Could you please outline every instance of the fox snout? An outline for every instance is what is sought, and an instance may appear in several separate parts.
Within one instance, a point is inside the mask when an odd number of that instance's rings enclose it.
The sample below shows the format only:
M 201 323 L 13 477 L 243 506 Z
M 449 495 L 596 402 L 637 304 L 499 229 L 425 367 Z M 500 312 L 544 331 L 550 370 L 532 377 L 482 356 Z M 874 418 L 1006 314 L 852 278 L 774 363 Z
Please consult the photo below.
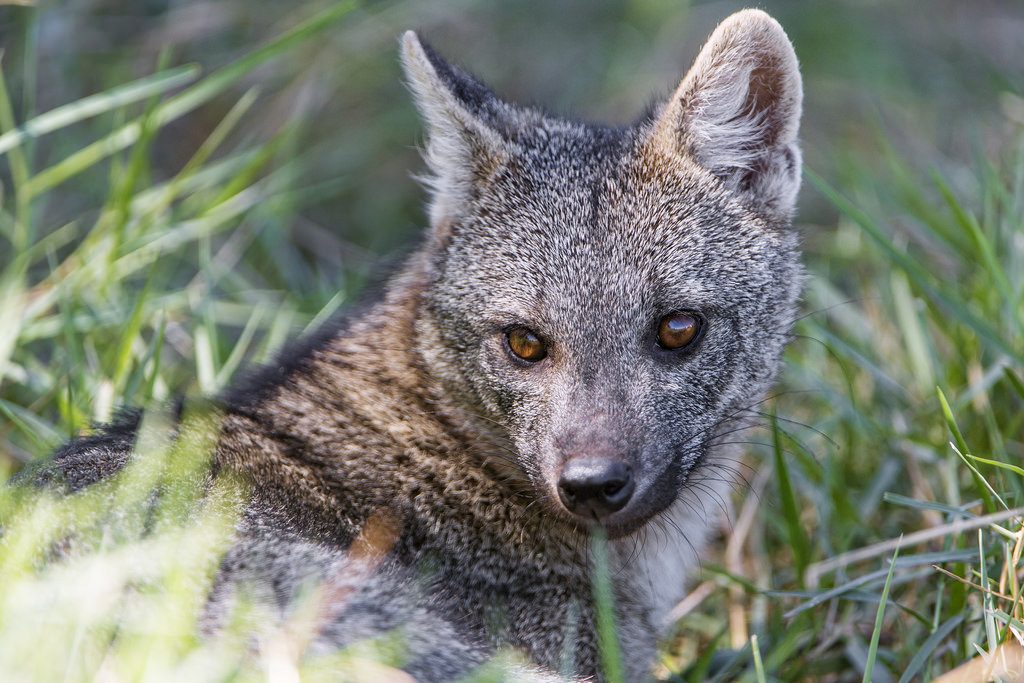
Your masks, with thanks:
M 575 412 L 574 425 L 560 432 L 554 443 L 553 467 L 549 475 L 558 503 L 577 520 L 587 525 L 614 523 L 616 514 L 625 511 L 637 490 L 637 455 L 627 442 L 622 441 L 623 428 L 601 412 L 584 411 L 584 415 Z
M 571 513 L 589 522 L 602 522 L 609 516 L 623 509 L 632 497 L 635 487 L 631 465 L 617 458 L 597 456 L 581 456 L 569 459 L 563 467 L 558 479 L 558 494 L 560 502 Z

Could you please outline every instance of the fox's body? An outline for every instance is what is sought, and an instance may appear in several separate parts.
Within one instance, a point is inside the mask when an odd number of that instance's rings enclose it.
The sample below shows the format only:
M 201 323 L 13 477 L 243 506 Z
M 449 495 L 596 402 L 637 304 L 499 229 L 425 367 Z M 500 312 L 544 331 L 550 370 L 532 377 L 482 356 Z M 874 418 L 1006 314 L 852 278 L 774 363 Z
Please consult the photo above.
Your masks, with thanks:
M 683 596 L 684 583 L 729 478 L 727 434 L 745 420 L 775 374 L 799 289 L 799 267 L 788 220 L 800 177 L 796 136 L 801 84 L 792 50 L 778 25 L 760 12 L 744 12 L 722 24 L 675 95 L 633 127 L 605 128 L 570 122 L 507 104 L 406 36 L 405 66 L 428 126 L 433 195 L 430 234 L 374 307 L 231 392 L 224 402 L 214 460 L 216 470 L 243 473 L 253 493 L 211 600 L 209 623 L 215 628 L 239 583 L 263 585 L 284 611 L 310 579 L 328 585 L 317 647 L 333 648 L 399 627 L 408 637 L 408 671 L 427 680 L 462 676 L 504 645 L 522 650 L 542 669 L 588 676 L 600 673 L 591 595 L 588 526 L 599 522 L 609 533 L 618 635 L 631 681 L 645 677 L 668 610 Z M 65 446 L 55 462 L 73 488 L 101 478 L 131 457 L 132 429 L 112 429 Z M 684 346 L 665 342 L 665 324 L 694 326 Z M 526 338 L 529 357 L 516 350 Z

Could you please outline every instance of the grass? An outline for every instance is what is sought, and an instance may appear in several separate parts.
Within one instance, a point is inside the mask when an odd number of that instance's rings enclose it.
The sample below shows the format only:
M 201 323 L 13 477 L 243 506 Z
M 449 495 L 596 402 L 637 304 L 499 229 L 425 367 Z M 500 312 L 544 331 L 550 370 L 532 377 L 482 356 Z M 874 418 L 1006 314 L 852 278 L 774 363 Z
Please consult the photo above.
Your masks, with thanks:
M 658 676 L 675 681 L 929 681 L 965 662 L 1003 651 L 1023 636 L 1024 476 L 1024 130 L 1004 120 L 995 152 L 981 142 L 968 159 L 925 156 L 882 124 L 867 146 L 837 140 L 806 174 L 804 227 L 809 274 L 804 310 L 766 430 L 750 445 L 746 483 L 729 502 L 732 520 L 694 587 L 695 600 L 664 645 Z M 265 44 L 241 52 L 213 71 L 166 56 L 83 97 L 36 114 L 32 60 L 8 51 L 0 66 L 0 344 L 0 478 L 6 477 L 124 404 L 155 406 L 177 393 L 215 393 L 244 364 L 268 359 L 285 340 L 334 312 L 362 282 L 365 244 L 345 244 L 341 264 L 313 262 L 309 253 L 330 238 L 309 223 L 327 197 L 350 199 L 352 179 L 316 173 L 323 166 L 369 170 L 378 142 L 414 125 L 412 119 L 368 108 L 381 122 L 336 151 L 311 133 L 310 123 L 264 91 L 304 92 L 286 77 L 337 34 L 352 40 L 374 32 L 382 16 L 401 16 L 407 5 L 394 3 L 375 15 L 342 3 L 288 19 Z M 137 500 L 153 481 L 190 481 L 178 471 L 132 470 L 95 495 L 62 501 L 0 488 L 0 669 L 8 680 L 158 679 L 243 680 L 301 673 L 315 680 L 342 666 L 356 680 L 373 680 L 393 657 L 386 644 L 338 654 L 338 661 L 296 660 L 284 630 L 265 633 L 261 657 L 248 655 L 243 616 L 215 642 L 196 638 L 197 606 L 232 520 L 217 512 L 189 518 L 170 505 L 156 533 L 142 534 L 139 519 L 112 514 L 105 499 Z M 74 528 L 100 547 L 69 566 L 40 566 L 48 544 Z M 412 199 L 353 199 L 366 220 L 401 223 Z M 595 585 L 610 678 L 620 665 L 605 585 Z M 166 462 L 169 445 L 153 442 L 154 462 Z M 358 212 L 340 227 L 358 234 Z M 181 120 L 203 135 L 184 138 Z M 183 483 L 177 500 L 196 495 Z M 161 163 L 172 146 L 177 163 Z
M 810 171 L 811 185 L 842 211 L 835 243 L 827 255 L 831 272 L 846 273 L 845 292 L 819 277 L 812 254 L 807 316 L 798 325 L 799 338 L 790 351 L 785 387 L 799 393 L 780 395 L 778 406 L 792 421 L 775 423 L 769 451 L 757 468 L 774 467 L 770 479 L 755 477 L 747 504 L 762 505 L 762 514 L 750 532 L 740 610 L 717 609 L 718 613 L 752 615 L 748 627 L 760 637 L 767 672 L 783 680 L 844 679 L 843 671 L 856 670 L 868 681 L 932 676 L 1020 636 L 1020 630 L 994 615 L 1020 609 L 1021 504 L 1022 394 L 1020 390 L 1024 272 L 1014 266 L 1021 256 L 1024 149 L 1018 140 L 1001 162 L 980 160 L 967 197 L 956 196 L 941 176 L 919 174 L 912 191 L 941 198 L 943 210 L 926 216 L 910 209 L 933 203 L 894 196 L 892 179 L 868 168 L 849 187 L 860 196 L 853 200 Z M 903 557 L 877 569 L 902 533 L 925 526 L 939 530 L 921 542 L 905 543 Z M 916 171 L 893 159 L 891 172 L 911 178 Z M 724 586 L 735 581 L 726 568 L 710 567 Z M 968 523 L 986 513 L 999 520 L 979 527 Z M 722 626 L 709 618 L 703 634 L 713 638 Z M 791 657 L 794 638 L 797 652 L 815 652 L 813 657 Z M 874 630 L 867 610 L 878 608 Z M 900 215 L 906 226 L 893 226 L 892 215 Z M 724 679 L 742 676 L 734 669 Z

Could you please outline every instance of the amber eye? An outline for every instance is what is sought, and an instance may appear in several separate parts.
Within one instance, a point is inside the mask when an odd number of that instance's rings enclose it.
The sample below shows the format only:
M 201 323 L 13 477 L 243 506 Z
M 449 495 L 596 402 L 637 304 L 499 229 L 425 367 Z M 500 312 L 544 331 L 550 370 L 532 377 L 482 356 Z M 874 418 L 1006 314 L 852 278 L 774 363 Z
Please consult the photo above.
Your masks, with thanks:
M 516 327 L 506 333 L 507 345 L 514 355 L 523 360 L 531 362 L 536 362 L 545 358 L 547 354 L 547 348 L 544 342 L 532 331 L 524 327 Z
M 670 350 L 678 350 L 692 344 L 699 334 L 701 327 L 701 320 L 697 315 L 689 313 L 674 313 L 661 318 L 658 329 L 658 343 L 664 348 Z

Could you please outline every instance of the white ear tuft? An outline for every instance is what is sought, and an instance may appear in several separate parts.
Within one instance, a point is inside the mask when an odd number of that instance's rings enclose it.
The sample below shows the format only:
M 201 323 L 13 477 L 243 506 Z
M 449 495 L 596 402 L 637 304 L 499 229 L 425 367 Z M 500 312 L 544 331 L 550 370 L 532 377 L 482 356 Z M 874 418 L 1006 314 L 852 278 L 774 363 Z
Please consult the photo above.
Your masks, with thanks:
M 788 218 L 792 212 L 800 182 L 800 153 L 797 140 L 802 103 L 802 84 L 795 52 L 783 29 L 773 18 L 760 10 L 744 10 L 729 17 L 718 26 L 701 51 L 694 64 L 655 122 L 652 140 L 659 148 L 689 155 L 733 190 L 773 217 Z
M 415 96 L 415 101 L 428 130 L 425 158 L 432 175 L 425 179 L 433 194 L 431 208 L 431 223 L 436 229 L 457 219 L 471 197 L 476 184 L 487 180 L 507 158 L 507 146 L 501 136 L 492 126 L 494 114 L 501 105 L 488 89 L 470 76 L 447 63 L 428 46 L 423 45 L 414 31 L 407 31 L 402 38 L 402 61 L 407 80 Z

